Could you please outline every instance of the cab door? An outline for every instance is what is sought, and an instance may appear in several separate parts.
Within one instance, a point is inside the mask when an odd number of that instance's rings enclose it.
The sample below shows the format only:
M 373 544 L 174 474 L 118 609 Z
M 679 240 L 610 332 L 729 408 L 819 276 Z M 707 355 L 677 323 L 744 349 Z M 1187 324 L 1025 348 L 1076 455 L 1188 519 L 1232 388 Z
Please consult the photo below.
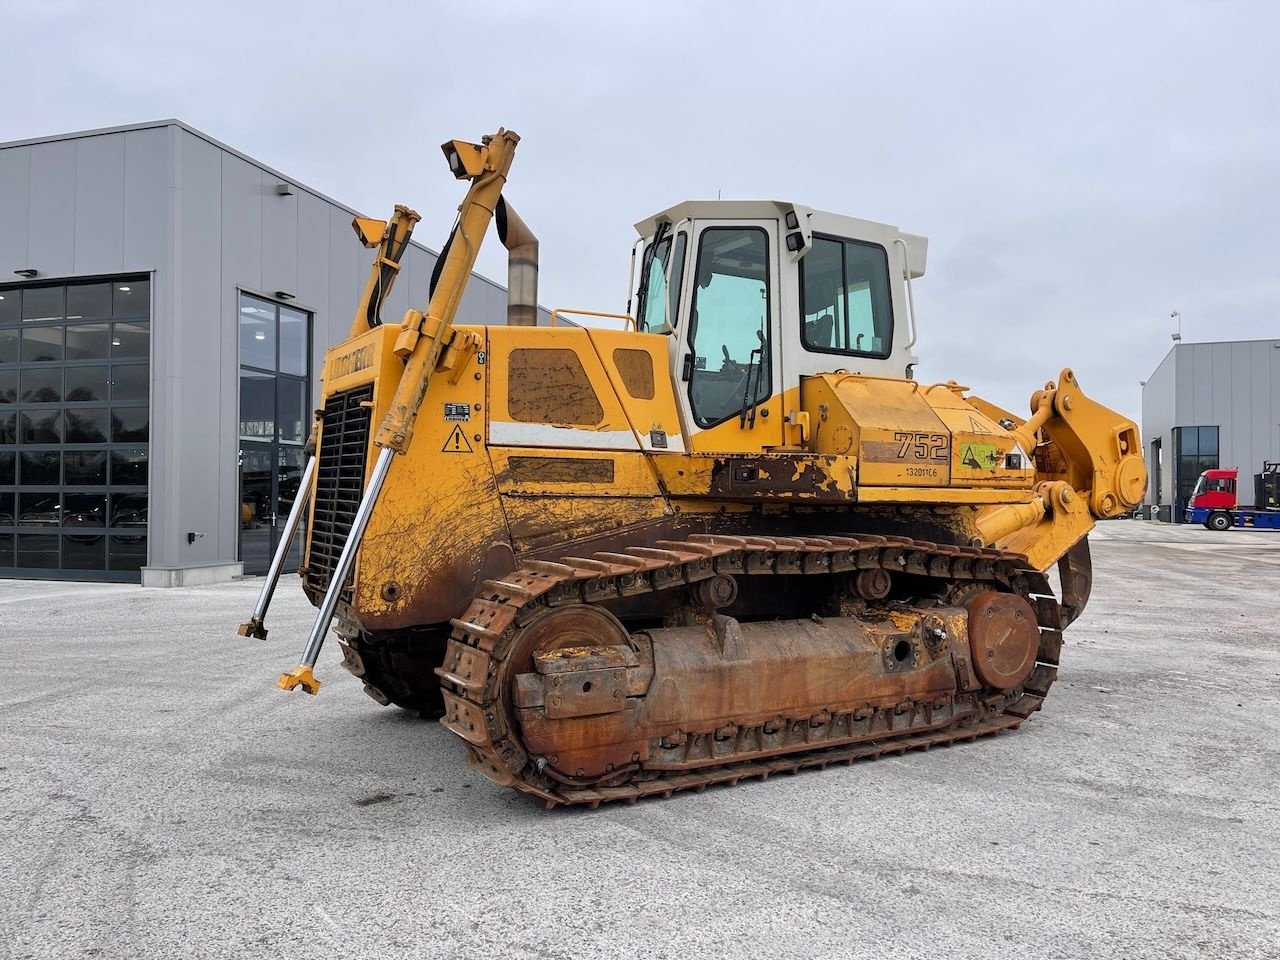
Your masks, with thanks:
M 782 445 L 780 304 L 777 271 L 777 222 L 772 220 L 696 221 L 692 222 L 685 281 L 680 292 L 680 318 L 671 343 L 679 407 L 690 451 L 749 452 Z

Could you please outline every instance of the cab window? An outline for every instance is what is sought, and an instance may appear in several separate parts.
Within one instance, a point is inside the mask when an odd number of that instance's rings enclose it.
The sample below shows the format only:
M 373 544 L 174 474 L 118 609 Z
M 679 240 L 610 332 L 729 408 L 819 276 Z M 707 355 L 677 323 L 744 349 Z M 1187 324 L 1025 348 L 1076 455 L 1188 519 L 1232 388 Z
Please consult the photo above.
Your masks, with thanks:
M 671 236 L 665 237 L 659 242 L 650 260 L 647 247 L 644 260 L 648 262 L 648 281 L 640 308 L 640 318 L 638 329 L 643 332 L 669 332 L 675 325 L 681 287 L 687 241 L 687 234 L 683 231 L 676 235 L 673 252 Z M 667 283 L 669 261 L 670 285 Z
M 769 398 L 771 392 L 769 358 L 769 302 L 768 243 L 766 233 L 760 228 L 711 227 L 704 230 L 700 236 L 688 341 L 691 349 L 682 376 L 688 382 L 692 412 L 697 425 L 705 428 L 723 421 Z
M 884 358 L 890 354 L 892 342 L 893 324 L 887 252 L 877 244 L 815 236 L 812 247 L 800 262 L 801 287 L 802 342 L 807 351 Z

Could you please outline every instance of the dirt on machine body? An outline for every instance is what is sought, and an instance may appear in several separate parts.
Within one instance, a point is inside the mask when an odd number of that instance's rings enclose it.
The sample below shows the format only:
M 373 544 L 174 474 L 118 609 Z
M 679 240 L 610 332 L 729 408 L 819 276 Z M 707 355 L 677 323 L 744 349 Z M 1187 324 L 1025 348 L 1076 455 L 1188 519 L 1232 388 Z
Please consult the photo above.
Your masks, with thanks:
M 306 528 L 303 586 L 320 610 L 301 663 L 279 685 L 318 691 L 313 665 L 332 622 L 349 668 L 378 702 L 438 713 L 480 772 L 552 805 L 634 799 L 970 738 L 1014 728 L 1039 707 L 1056 675 L 1063 630 L 1087 602 L 1091 577 L 1086 536 L 1096 520 L 1133 509 L 1147 483 L 1136 425 L 1088 398 L 1070 368 L 1035 392 L 1025 418 L 986 403 L 955 383 L 926 386 L 912 379 L 916 330 L 910 283 L 924 274 L 926 240 L 888 226 L 776 201 L 690 201 L 641 222 L 633 255 L 633 297 L 623 314 L 559 310 L 537 327 L 537 239 L 501 196 L 519 138 L 503 130 L 475 145 L 453 140 L 443 147 L 453 174 L 471 185 L 434 275 L 430 303 L 393 326 L 379 315 L 418 215 L 400 206 L 390 221 L 357 220 L 357 233 L 377 254 L 349 339 L 328 352 L 310 468 L 289 529 Z M 511 256 L 509 326 L 472 327 L 453 324 L 480 243 L 492 219 Z M 279 561 L 243 634 L 260 636 Z M 623 329 L 577 326 L 582 316 L 613 317 Z M 1055 600 L 1044 572 L 1057 564 L 1064 596 Z

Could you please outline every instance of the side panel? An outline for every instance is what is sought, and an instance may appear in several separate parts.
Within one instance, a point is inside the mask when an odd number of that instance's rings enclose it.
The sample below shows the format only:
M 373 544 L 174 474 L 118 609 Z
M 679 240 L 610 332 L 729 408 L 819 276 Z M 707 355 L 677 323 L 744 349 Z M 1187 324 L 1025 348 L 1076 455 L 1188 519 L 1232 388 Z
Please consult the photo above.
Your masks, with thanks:
M 482 579 L 504 575 L 514 564 L 498 490 L 482 437 L 487 385 L 487 367 L 474 356 L 453 384 L 444 373 L 433 376 L 407 453 L 394 460 L 359 553 L 353 602 L 357 619 L 365 630 L 384 630 L 446 622 L 466 609 Z M 377 367 L 373 421 L 376 426 L 391 402 L 403 366 L 392 352 L 397 328 L 385 326 L 331 351 L 326 366 L 326 395 L 355 384 L 361 375 L 335 375 L 353 365 L 342 359 L 368 346 Z M 370 452 L 367 466 L 370 470 L 376 458 L 377 447 Z
M 571 448 L 640 451 L 640 445 L 585 328 L 516 328 L 488 327 L 489 348 L 488 363 L 492 377 L 491 404 L 488 421 L 488 441 L 496 446 Z
M 489 363 L 492 375 L 488 424 L 489 449 L 515 553 L 524 553 L 660 518 L 670 511 L 637 434 L 642 429 L 645 446 L 652 449 L 654 436 L 683 445 L 664 365 L 658 366 L 666 348 L 663 336 L 568 328 L 494 328 L 489 328 Z
M 683 453 L 685 447 L 676 403 L 675 386 L 669 366 L 668 336 L 601 329 L 588 329 L 588 334 L 642 449 Z

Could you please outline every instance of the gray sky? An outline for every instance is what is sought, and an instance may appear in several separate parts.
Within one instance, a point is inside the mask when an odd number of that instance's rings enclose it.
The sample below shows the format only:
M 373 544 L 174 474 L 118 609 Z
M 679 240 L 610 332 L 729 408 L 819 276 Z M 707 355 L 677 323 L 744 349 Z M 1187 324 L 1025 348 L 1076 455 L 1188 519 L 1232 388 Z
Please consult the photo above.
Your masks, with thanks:
M 1070 364 L 1089 393 L 1137 418 L 1139 386 L 1167 351 L 1176 307 L 1187 340 L 1280 337 L 1280 65 L 1280 4 L 1175 0 L 1148 3 L 920 2 L 766 3 L 738 2 L 383 4 L 0 0 L 0 141 L 174 116 L 344 202 L 380 217 L 401 201 L 424 213 L 417 239 L 439 248 L 461 195 L 437 148 L 444 139 L 473 139 L 502 125 L 523 136 L 506 193 L 542 240 L 542 303 L 619 311 L 624 303 L 632 222 L 682 199 L 770 197 L 889 223 L 931 237 L 928 275 L 916 285 L 922 380 L 956 379 L 1021 413 L 1032 390 Z M 479 265 L 490 277 L 505 278 L 504 254 L 493 240 Z

